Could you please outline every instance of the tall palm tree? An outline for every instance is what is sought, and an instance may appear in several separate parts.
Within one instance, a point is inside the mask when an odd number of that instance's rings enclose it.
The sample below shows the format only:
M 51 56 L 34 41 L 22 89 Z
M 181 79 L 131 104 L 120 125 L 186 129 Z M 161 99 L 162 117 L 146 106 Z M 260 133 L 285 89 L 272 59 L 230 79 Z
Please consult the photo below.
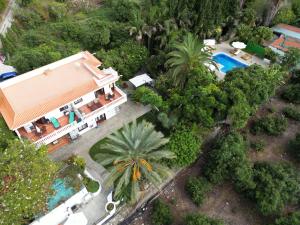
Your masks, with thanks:
M 179 87 L 184 88 L 188 79 L 189 72 L 199 66 L 207 62 L 211 61 L 211 54 L 205 47 L 198 39 L 197 37 L 190 33 L 188 33 L 184 38 L 183 43 L 178 43 L 174 46 L 175 50 L 172 51 L 167 54 L 168 58 L 166 62 L 166 66 L 170 68 L 170 72 L 173 77 L 175 84 L 181 86 Z
M 109 185 L 115 184 L 115 197 L 119 198 L 125 194 L 130 194 L 130 199 L 131 203 L 135 203 L 138 199 L 142 185 L 146 183 L 157 185 L 162 182 L 163 178 L 169 175 L 170 170 L 159 162 L 163 159 L 170 159 L 175 157 L 173 153 L 162 148 L 168 141 L 161 132 L 157 132 L 152 124 L 145 121 L 138 123 L 135 121 L 131 124 L 125 125 L 123 129 L 114 133 L 108 137 L 108 141 L 103 146 L 100 153 L 95 156 L 98 162 L 108 169 L 111 173 L 106 181 L 108 186 Z

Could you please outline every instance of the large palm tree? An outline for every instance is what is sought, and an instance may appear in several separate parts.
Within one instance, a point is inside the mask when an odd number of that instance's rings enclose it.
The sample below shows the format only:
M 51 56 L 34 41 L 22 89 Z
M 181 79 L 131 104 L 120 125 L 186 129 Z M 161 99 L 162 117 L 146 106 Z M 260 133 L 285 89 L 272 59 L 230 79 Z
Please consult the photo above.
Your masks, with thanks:
M 197 37 L 190 33 L 188 33 L 184 38 L 183 43 L 178 43 L 174 46 L 175 50 L 172 51 L 167 54 L 168 58 L 166 62 L 166 66 L 170 68 L 170 73 L 174 80 L 175 84 L 181 86 L 179 87 L 184 88 L 188 79 L 189 72 L 199 66 L 207 62 L 211 61 L 211 54 L 203 44 L 199 41 Z
M 119 198 L 127 194 L 132 204 L 138 200 L 142 185 L 146 183 L 157 185 L 162 182 L 163 178 L 169 175 L 169 169 L 161 164 L 160 163 L 162 159 L 169 159 L 175 157 L 173 153 L 162 148 L 168 141 L 161 132 L 157 132 L 152 124 L 145 121 L 138 123 L 136 121 L 128 125 L 125 125 L 123 129 L 116 132 L 108 137 L 108 141 L 103 146 L 100 153 L 95 156 L 98 162 L 108 169 L 110 171 L 110 175 L 106 181 L 108 186 L 109 185 L 115 184 L 115 197 Z

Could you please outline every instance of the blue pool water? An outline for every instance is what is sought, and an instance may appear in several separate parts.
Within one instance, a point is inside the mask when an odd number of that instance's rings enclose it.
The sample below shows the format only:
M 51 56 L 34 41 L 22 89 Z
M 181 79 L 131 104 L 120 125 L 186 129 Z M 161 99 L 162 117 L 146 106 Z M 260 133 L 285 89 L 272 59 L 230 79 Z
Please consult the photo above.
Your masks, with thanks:
M 222 53 L 219 53 L 213 56 L 213 60 L 219 64 L 221 64 L 222 65 L 221 70 L 221 72 L 226 73 L 236 68 L 245 68 L 249 66 L 231 57 L 226 54 Z
M 52 186 L 53 191 L 54 189 L 54 194 L 50 197 L 48 199 L 48 210 L 50 211 L 56 207 L 62 202 L 60 201 L 64 201 L 71 197 L 71 196 L 75 194 L 75 189 L 71 187 L 67 186 L 66 182 L 64 179 L 58 178 L 56 178 Z

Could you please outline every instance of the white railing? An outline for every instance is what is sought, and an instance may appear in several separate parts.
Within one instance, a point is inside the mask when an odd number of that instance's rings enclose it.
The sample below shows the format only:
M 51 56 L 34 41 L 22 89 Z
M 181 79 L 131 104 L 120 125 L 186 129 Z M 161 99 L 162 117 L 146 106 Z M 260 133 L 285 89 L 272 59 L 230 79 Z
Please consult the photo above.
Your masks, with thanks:
M 94 111 L 91 112 L 83 116 L 85 119 L 97 114 L 99 114 L 99 115 L 104 113 L 112 107 L 110 106 L 114 106 L 115 107 L 124 103 L 127 101 L 127 97 L 125 93 L 118 88 L 116 86 L 115 88 L 121 95 L 120 97 L 99 108 Z
M 36 146 L 46 145 L 54 141 L 63 136 L 72 131 L 77 124 L 77 123 L 75 120 L 74 122 L 63 127 L 57 130 L 42 138 L 35 142 Z
M 83 116 L 83 120 L 79 124 L 75 121 L 72 123 L 62 127 L 59 129 L 42 138 L 35 142 L 36 146 L 38 147 L 42 145 L 46 145 L 69 133 L 80 125 L 84 120 L 93 116 L 97 114 L 100 115 L 106 112 L 112 108 L 114 108 L 126 102 L 127 101 L 127 97 L 125 93 L 121 90 L 119 88 L 115 87 L 116 91 L 122 95 L 118 98 L 91 112 Z

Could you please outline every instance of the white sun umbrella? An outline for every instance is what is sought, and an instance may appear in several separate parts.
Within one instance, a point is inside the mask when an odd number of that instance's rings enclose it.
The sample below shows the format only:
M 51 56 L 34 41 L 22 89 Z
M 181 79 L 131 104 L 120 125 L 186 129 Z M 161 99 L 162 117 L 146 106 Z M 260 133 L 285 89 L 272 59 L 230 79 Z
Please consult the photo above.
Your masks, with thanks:
M 241 42 L 232 42 L 232 46 L 237 49 L 242 49 L 246 48 L 247 45 L 245 43 Z
M 65 221 L 64 225 L 87 225 L 88 221 L 83 212 L 81 212 L 79 213 L 71 214 L 68 218 L 66 222 Z
M 203 44 L 207 46 L 212 46 L 216 45 L 216 40 L 214 39 L 205 39 L 204 41 L 203 39 Z

